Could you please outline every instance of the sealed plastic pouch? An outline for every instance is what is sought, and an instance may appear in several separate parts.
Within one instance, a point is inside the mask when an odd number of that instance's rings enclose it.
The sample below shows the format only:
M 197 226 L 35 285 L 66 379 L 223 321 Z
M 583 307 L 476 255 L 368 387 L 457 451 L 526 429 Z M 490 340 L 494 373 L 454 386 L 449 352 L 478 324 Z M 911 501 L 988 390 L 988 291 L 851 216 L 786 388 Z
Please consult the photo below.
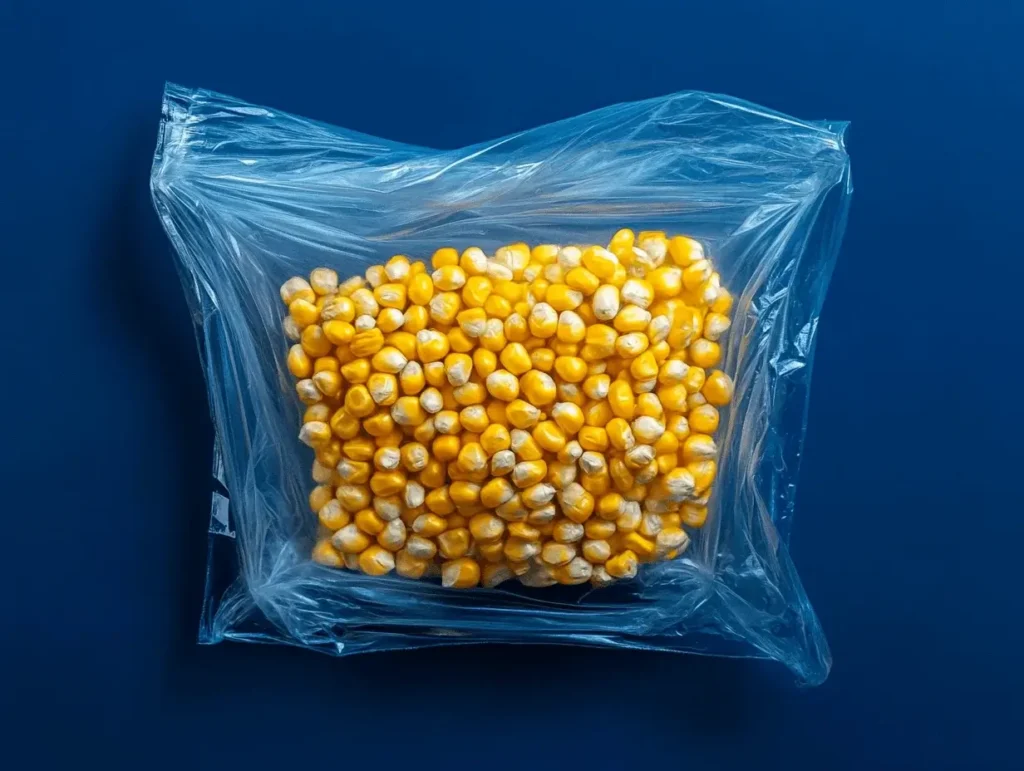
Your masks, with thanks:
M 230 639 L 288 643 L 338 654 L 455 643 L 546 642 L 756 656 L 780 660 L 804 682 L 822 682 L 830 664 L 827 645 L 787 552 L 818 315 L 841 236 L 851 191 L 843 124 L 803 122 L 726 97 L 690 92 L 605 109 L 462 150 L 438 151 L 376 139 L 207 92 L 167 85 L 152 178 L 154 203 L 172 242 L 194 318 L 215 427 L 215 465 L 202 643 Z

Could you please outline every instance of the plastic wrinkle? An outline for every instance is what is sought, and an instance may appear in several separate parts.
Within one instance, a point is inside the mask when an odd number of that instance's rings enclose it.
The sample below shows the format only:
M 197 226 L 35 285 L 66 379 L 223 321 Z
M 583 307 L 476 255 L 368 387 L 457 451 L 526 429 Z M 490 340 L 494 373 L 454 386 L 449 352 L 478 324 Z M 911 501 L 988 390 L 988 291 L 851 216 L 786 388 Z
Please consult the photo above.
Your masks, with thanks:
M 154 204 L 174 247 L 180 274 L 195 322 L 216 437 L 209 557 L 200 642 L 232 640 L 285 643 L 339 654 L 475 642 L 543 642 L 762 657 L 781 661 L 805 684 L 821 683 L 831 667 L 829 649 L 788 554 L 818 317 L 841 239 L 852 189 L 843 123 L 805 122 L 729 97 L 693 92 L 615 106 L 461 150 L 439 151 L 382 140 L 211 93 L 167 84 L 151 182 Z M 310 452 L 294 439 L 301 413 L 285 368 L 279 287 L 286 278 L 325 264 L 347 277 L 400 253 L 426 259 L 438 246 L 495 248 L 505 243 L 604 243 L 619 227 L 689 234 L 705 243 L 736 303 L 722 367 L 736 382 L 735 400 L 722 413 L 720 468 L 707 522 L 682 558 L 641 567 L 638 578 L 606 588 L 570 587 L 445 590 L 437 583 L 323 568 L 308 559 L 317 524 L 306 503 Z

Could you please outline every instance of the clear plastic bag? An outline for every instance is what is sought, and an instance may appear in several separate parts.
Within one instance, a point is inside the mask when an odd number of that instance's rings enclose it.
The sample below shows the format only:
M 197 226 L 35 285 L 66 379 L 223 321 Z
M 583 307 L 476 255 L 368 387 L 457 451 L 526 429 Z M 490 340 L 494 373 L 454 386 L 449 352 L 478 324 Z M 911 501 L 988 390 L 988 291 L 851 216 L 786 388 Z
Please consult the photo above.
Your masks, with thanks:
M 440 152 L 378 139 L 204 91 L 167 85 L 151 183 L 155 206 L 173 244 L 196 326 L 216 437 L 208 568 L 200 641 L 240 640 L 288 643 L 335 654 L 479 642 L 539 642 L 651 649 L 776 659 L 807 684 L 823 682 L 831 665 L 828 647 L 787 552 L 802 443 L 817 319 L 840 242 L 852 189 L 842 123 L 804 122 L 728 97 L 692 92 L 612 107 L 464 149 Z M 736 301 L 723 369 L 736 381 L 735 399 L 722 415 L 720 468 L 708 519 L 682 559 L 643 566 L 637 579 L 595 590 L 588 586 L 533 589 L 514 584 L 456 592 L 432 582 L 331 570 L 309 560 L 317 523 L 306 504 L 311 452 L 294 440 L 301 413 L 285 364 L 278 288 L 287 278 L 324 264 L 346 278 L 399 253 L 425 258 L 440 246 L 495 248 L 511 242 L 602 243 L 620 226 L 688 233 L 706 245 Z

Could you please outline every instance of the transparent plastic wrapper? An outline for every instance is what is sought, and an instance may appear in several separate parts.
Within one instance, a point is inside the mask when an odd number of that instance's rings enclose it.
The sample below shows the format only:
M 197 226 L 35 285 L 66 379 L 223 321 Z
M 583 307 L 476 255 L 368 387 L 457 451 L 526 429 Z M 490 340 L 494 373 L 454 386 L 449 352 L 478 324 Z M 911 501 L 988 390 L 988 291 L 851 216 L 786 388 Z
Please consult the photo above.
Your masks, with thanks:
M 367 651 L 488 642 L 558 643 L 771 658 L 788 666 L 802 683 L 824 681 L 830 666 L 828 647 L 787 551 L 805 423 L 817 320 L 842 235 L 852 188 L 842 123 L 800 121 L 733 98 L 691 91 L 612 107 L 460 150 L 442 151 L 389 142 L 205 91 L 167 85 L 151 183 L 155 207 L 170 237 L 195 323 L 216 433 L 206 589 L 199 641 L 241 640 L 292 644 L 338 655 Z M 489 256 L 506 244 L 606 244 L 620 228 L 689 235 L 703 246 L 733 298 L 731 327 L 723 338 L 721 368 L 736 385 L 718 429 L 718 471 L 703 527 L 688 530 L 689 548 L 675 559 L 641 565 L 635 577 L 596 589 L 592 584 L 532 587 L 513 582 L 458 591 L 445 588 L 437 578 L 419 580 L 326 567 L 310 558 L 320 528 L 308 501 L 313 452 L 295 439 L 304 414 L 285 360 L 290 343 L 282 333 L 281 284 L 323 265 L 337 271 L 342 281 L 401 254 L 425 261 L 440 247 L 481 247 Z

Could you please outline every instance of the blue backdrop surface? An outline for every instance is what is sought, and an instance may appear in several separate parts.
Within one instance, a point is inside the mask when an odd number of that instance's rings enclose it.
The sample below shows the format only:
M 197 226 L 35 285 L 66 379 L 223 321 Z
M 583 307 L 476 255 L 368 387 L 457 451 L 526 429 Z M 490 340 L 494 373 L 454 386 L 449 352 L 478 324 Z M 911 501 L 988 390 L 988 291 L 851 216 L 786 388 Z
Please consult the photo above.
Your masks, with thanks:
M 817 0 L 689 2 L 345 3 L 194 0 L 46 4 L 0 1 L 0 187 L 8 329 L 3 339 L 5 405 L 0 494 L 5 539 L 0 702 L 5 753 L 30 750 L 33 768 L 52 756 L 72 761 L 101 750 L 110 762 L 225 767 L 509 764 L 515 767 L 787 768 L 1021 768 L 1014 744 L 1022 722 L 1024 618 L 1020 573 L 1024 510 L 1018 486 L 1022 432 L 1019 291 L 1024 286 L 1020 130 L 1024 4 L 1008 1 L 822 3 Z M 825 686 L 797 691 L 781 668 L 755 662 L 561 648 L 479 647 L 334 659 L 283 647 L 194 645 L 205 553 L 211 434 L 204 385 L 183 295 L 148 194 L 148 176 L 164 80 L 208 88 L 382 137 L 437 147 L 458 147 L 614 103 L 690 88 L 728 93 L 804 118 L 847 119 L 855 191 L 848 230 L 821 321 L 792 552 L 830 641 L 836 665 Z

